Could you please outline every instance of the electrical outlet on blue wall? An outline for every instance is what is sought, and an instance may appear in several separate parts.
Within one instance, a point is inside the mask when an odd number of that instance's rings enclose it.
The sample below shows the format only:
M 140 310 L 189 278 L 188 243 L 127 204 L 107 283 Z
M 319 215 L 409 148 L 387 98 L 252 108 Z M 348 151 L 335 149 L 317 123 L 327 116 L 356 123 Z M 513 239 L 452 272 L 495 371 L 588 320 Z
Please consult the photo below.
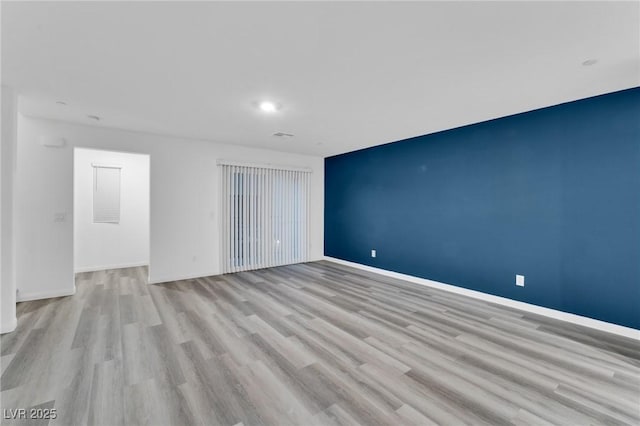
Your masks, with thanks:
M 372 258 L 376 258 L 377 254 L 376 250 L 374 249 L 372 249 L 371 252 L 371 256 Z

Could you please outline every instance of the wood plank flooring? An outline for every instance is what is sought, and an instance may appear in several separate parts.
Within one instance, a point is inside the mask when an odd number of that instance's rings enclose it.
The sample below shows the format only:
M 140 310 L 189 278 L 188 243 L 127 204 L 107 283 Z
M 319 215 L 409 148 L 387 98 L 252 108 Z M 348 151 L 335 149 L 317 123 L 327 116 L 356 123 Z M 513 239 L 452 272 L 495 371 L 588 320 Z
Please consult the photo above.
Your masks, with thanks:
M 639 342 L 327 262 L 318 262 L 148 286 L 144 267 L 79 274 L 75 296 L 18 304 L 18 330 L 1 338 L 1 408 L 56 408 L 58 417 L 47 422 L 52 425 L 216 424 L 223 425 L 308 425 L 555 424 L 640 424 L 640 346 Z M 6 424 L 30 423 L 2 419 Z

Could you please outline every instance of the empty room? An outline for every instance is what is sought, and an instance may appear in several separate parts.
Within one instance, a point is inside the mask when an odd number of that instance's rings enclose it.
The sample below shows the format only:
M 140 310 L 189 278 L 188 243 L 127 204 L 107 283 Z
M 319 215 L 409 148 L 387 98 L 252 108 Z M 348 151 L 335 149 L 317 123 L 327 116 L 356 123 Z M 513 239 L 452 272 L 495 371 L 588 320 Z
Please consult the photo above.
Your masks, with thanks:
M 636 425 L 640 424 L 640 1 L 358 1 L 354 2 L 190 1 L 1 1 L 1 16 L 0 397 L 1 425 L 41 425 Z

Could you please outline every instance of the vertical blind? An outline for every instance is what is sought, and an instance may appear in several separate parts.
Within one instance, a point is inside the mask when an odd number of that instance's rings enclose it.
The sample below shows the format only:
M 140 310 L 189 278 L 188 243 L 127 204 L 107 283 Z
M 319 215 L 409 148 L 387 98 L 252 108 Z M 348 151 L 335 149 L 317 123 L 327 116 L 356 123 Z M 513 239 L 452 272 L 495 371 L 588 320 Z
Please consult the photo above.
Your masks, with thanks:
M 109 166 L 93 165 L 94 174 L 93 197 L 93 223 L 120 223 L 120 180 L 121 168 L 118 166 Z
M 301 262 L 308 260 L 309 224 L 309 171 L 286 170 L 263 167 L 243 166 L 228 164 L 220 164 L 222 188 L 222 265 L 223 273 L 229 273 Z

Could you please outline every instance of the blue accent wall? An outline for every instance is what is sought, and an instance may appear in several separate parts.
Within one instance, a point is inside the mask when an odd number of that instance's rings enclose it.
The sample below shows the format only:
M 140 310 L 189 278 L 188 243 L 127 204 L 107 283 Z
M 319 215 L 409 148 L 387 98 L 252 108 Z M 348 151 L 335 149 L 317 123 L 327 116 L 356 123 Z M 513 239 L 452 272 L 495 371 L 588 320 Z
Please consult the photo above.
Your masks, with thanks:
M 640 329 L 640 87 L 331 157 L 325 159 L 325 255 L 458 286 L 626 326 Z M 515 287 L 515 274 L 526 275 L 526 287 Z M 377 249 L 377 258 L 370 257 L 370 249 Z

